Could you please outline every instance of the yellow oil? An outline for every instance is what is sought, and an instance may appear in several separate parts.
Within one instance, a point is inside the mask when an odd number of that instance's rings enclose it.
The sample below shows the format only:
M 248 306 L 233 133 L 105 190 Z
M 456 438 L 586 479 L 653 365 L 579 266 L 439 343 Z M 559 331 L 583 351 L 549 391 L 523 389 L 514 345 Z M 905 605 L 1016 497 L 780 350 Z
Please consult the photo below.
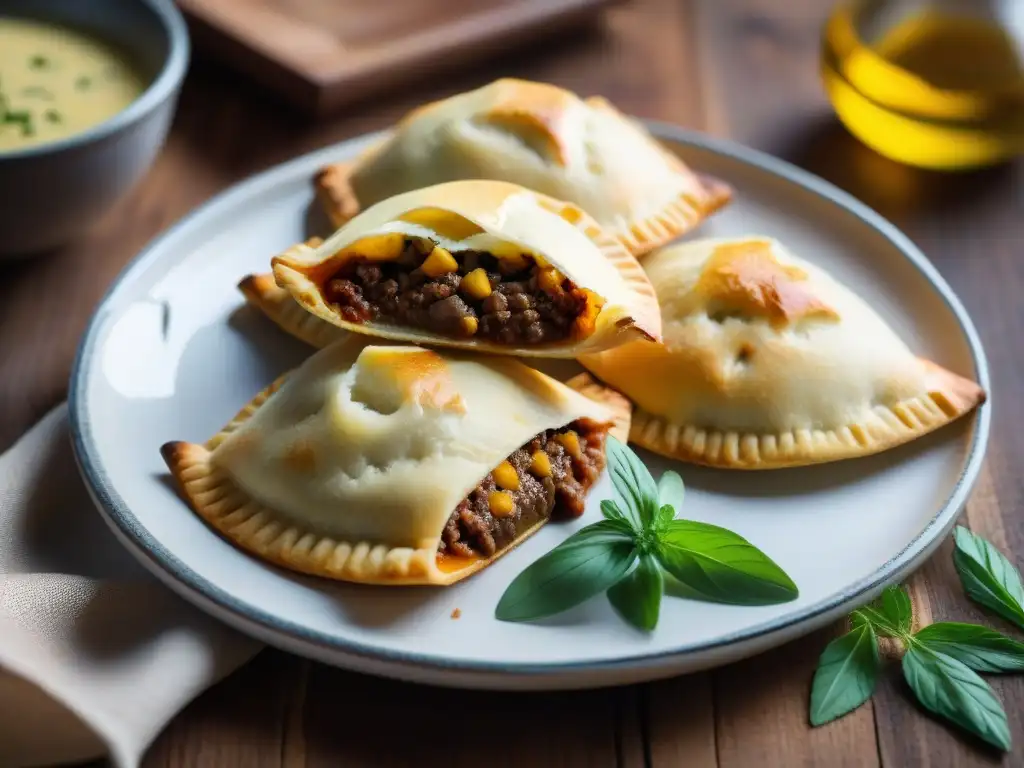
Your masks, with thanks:
M 840 5 L 826 25 L 822 51 L 822 74 L 827 94 L 840 120 L 858 138 L 879 153 L 905 164 L 940 170 L 970 169 L 995 164 L 1024 152 L 1024 68 L 1012 38 L 998 25 L 975 17 L 950 15 L 931 10 L 905 17 L 868 44 L 857 35 L 858 4 Z

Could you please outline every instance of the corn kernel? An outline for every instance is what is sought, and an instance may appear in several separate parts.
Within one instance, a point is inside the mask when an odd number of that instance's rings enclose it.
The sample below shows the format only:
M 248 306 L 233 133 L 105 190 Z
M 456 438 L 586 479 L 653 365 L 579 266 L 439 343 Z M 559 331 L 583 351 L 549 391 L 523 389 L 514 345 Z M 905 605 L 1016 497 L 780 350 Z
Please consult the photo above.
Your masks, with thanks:
M 468 273 L 462 280 L 460 284 L 460 290 L 473 300 L 481 300 L 489 296 L 492 292 L 489 279 L 486 272 L 483 268 L 477 268 Z
M 604 303 L 604 299 L 588 291 L 586 293 L 587 303 L 585 309 L 581 314 L 577 316 L 573 322 L 572 333 L 573 338 L 578 339 L 588 338 L 595 331 L 597 318 L 600 313 Z
M 520 484 L 518 474 L 513 466 L 507 460 L 499 464 L 492 473 L 496 484 L 501 488 L 512 491 L 518 490 Z
M 545 267 L 538 272 L 537 279 L 537 284 L 540 289 L 546 292 L 552 292 L 560 288 L 562 282 L 565 278 L 558 270 L 552 267 Z
M 499 259 L 499 271 L 504 275 L 511 274 L 525 269 L 530 265 L 530 260 L 524 255 L 520 253 L 513 253 L 511 254 L 495 254 Z
M 435 246 L 434 248 L 420 267 L 428 277 L 435 278 L 445 274 L 457 271 L 458 267 L 458 263 L 449 251 L 439 246 Z
M 514 502 L 511 494 L 505 491 L 490 491 L 488 498 L 488 503 L 491 514 L 495 517 L 506 517 L 512 515 L 514 511 Z
M 465 336 L 472 336 L 477 332 L 478 326 L 478 320 L 474 317 L 462 317 L 459 322 L 462 331 Z
M 533 475 L 540 477 L 548 477 L 552 475 L 552 470 L 549 457 L 546 452 L 539 450 L 532 454 L 530 470 Z
M 389 233 L 381 235 L 366 237 L 353 244 L 348 250 L 364 258 L 371 260 L 392 260 L 397 258 L 403 250 L 406 235 L 399 233 Z
M 578 458 L 582 455 L 578 437 L 574 431 L 570 430 L 556 435 L 556 440 L 563 445 L 569 455 L 574 458 Z

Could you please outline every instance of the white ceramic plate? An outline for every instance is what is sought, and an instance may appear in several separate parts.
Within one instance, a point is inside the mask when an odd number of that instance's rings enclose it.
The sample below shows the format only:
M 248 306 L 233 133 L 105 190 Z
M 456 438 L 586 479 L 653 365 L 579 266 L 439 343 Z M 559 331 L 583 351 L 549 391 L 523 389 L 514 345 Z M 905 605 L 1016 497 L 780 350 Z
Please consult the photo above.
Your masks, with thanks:
M 987 441 L 990 406 L 922 440 L 877 456 L 811 468 L 755 473 L 716 471 L 676 464 L 689 489 L 682 515 L 732 528 L 765 551 L 789 573 L 801 590 L 798 601 L 769 607 L 741 607 L 665 598 L 657 631 L 645 637 L 617 619 L 603 597 L 539 624 L 508 624 L 493 619 L 494 604 L 514 576 L 576 528 L 598 518 L 597 501 L 610 493 L 606 476 L 593 492 L 584 518 L 571 524 L 552 524 L 492 567 L 451 588 L 371 588 L 308 578 L 277 569 L 239 551 L 208 529 L 177 496 L 157 449 L 167 440 L 205 441 L 260 389 L 311 352 L 244 306 L 235 283 L 249 271 L 267 271 L 269 256 L 304 238 L 320 222 L 309 179 L 326 162 L 352 157 L 375 137 L 367 137 L 296 159 L 242 183 L 204 206 L 157 239 L 125 270 L 101 304 L 82 342 L 71 385 L 71 416 L 78 462 L 99 508 L 123 543 L 157 576 L 186 598 L 241 630 L 287 650 L 354 670 L 449 686 L 524 689 L 592 687 L 651 679 L 712 666 L 765 650 L 829 622 L 919 566 L 953 524 L 976 478 Z M 990 388 L 985 358 L 975 331 L 961 304 L 925 257 L 897 230 L 846 194 L 798 169 L 756 152 L 653 123 L 650 128 L 696 168 L 723 178 L 736 189 L 735 201 L 700 230 L 699 236 L 759 233 L 776 236 L 862 293 L 918 352 Z M 670 463 L 643 454 L 657 476 Z

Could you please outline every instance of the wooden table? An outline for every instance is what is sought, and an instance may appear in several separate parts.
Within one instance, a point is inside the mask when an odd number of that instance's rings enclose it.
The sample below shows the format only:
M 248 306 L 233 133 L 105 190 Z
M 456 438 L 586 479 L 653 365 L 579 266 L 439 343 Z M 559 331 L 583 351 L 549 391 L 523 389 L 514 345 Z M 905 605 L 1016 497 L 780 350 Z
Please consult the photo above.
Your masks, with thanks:
M 1024 274 L 1024 163 L 962 176 L 942 176 L 904 168 L 879 157 L 848 136 L 831 115 L 816 75 L 820 25 L 828 10 L 829 0 L 633 0 L 611 9 L 597 27 L 541 44 L 436 83 L 379 98 L 320 125 L 264 104 L 264 94 L 207 64 L 194 64 L 167 147 L 143 183 L 83 241 L 42 260 L 6 268 L 0 295 L 0 448 L 5 447 L 64 395 L 72 354 L 94 305 L 116 273 L 148 240 L 191 209 L 236 180 L 313 148 L 388 125 L 415 104 L 511 75 L 555 82 L 581 93 L 602 93 L 627 112 L 709 131 L 784 157 L 846 188 L 904 229 L 925 251 L 959 294 L 978 325 L 992 368 L 996 416 L 984 472 L 966 512 L 969 525 L 1024 562 L 1024 428 L 1023 320 L 1020 305 Z M 816 659 L 835 629 L 822 631 L 761 656 L 710 672 L 647 685 L 581 693 L 522 695 L 457 692 L 400 684 L 343 672 L 270 650 L 183 710 L 151 748 L 146 766 L 385 766 L 389 765 L 854 766 L 980 765 L 1000 762 L 998 756 L 920 714 L 896 673 L 882 683 L 872 702 L 839 722 L 812 731 L 807 723 L 809 685 Z M 961 594 L 948 541 L 911 582 L 920 616 L 999 623 L 976 610 Z M 989 678 L 1007 710 L 1018 749 L 1004 763 L 1024 763 L 1024 677 Z

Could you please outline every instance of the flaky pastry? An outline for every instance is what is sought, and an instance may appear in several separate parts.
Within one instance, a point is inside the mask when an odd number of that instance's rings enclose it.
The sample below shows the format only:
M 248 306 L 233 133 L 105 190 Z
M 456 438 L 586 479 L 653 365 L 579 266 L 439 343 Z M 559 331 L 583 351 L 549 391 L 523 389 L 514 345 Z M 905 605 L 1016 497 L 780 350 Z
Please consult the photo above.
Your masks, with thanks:
M 394 133 L 355 160 L 322 168 L 315 178 L 316 191 L 334 225 L 338 227 L 359 211 L 394 195 L 447 181 L 478 178 L 512 182 L 579 206 L 639 256 L 690 230 L 731 200 L 731 189 L 722 181 L 693 172 L 685 163 L 658 143 L 640 123 L 625 116 L 600 96 L 584 99 L 554 85 L 506 78 L 416 109 L 399 122 Z
M 506 182 L 459 180 L 395 196 L 362 212 L 315 248 L 302 243 L 271 259 L 274 277 L 308 312 L 340 328 L 389 339 L 506 354 L 569 358 L 585 351 L 600 351 L 637 338 L 660 339 L 660 317 L 654 292 L 639 262 L 580 209 Z
M 587 493 L 604 467 L 604 439 L 615 423 L 628 428 L 628 402 L 591 381 L 578 383 L 587 397 L 508 356 L 471 355 L 406 346 L 352 334 L 315 353 L 304 364 L 263 391 L 206 444 L 167 442 L 161 452 L 194 511 L 235 545 L 275 564 L 314 575 L 369 584 L 450 584 L 480 570 L 524 540 L 551 518 L 581 515 Z
M 623 393 L 635 403 L 630 440 L 639 446 L 681 460 L 718 467 L 757 469 L 803 465 L 868 455 L 905 443 L 957 419 L 985 401 L 986 394 L 976 383 L 915 355 L 890 327 L 864 300 L 816 266 L 794 255 L 778 241 L 763 237 L 700 240 L 667 248 L 647 258 L 644 265 L 658 294 L 663 316 L 663 343 L 637 342 L 579 359 L 598 379 Z

